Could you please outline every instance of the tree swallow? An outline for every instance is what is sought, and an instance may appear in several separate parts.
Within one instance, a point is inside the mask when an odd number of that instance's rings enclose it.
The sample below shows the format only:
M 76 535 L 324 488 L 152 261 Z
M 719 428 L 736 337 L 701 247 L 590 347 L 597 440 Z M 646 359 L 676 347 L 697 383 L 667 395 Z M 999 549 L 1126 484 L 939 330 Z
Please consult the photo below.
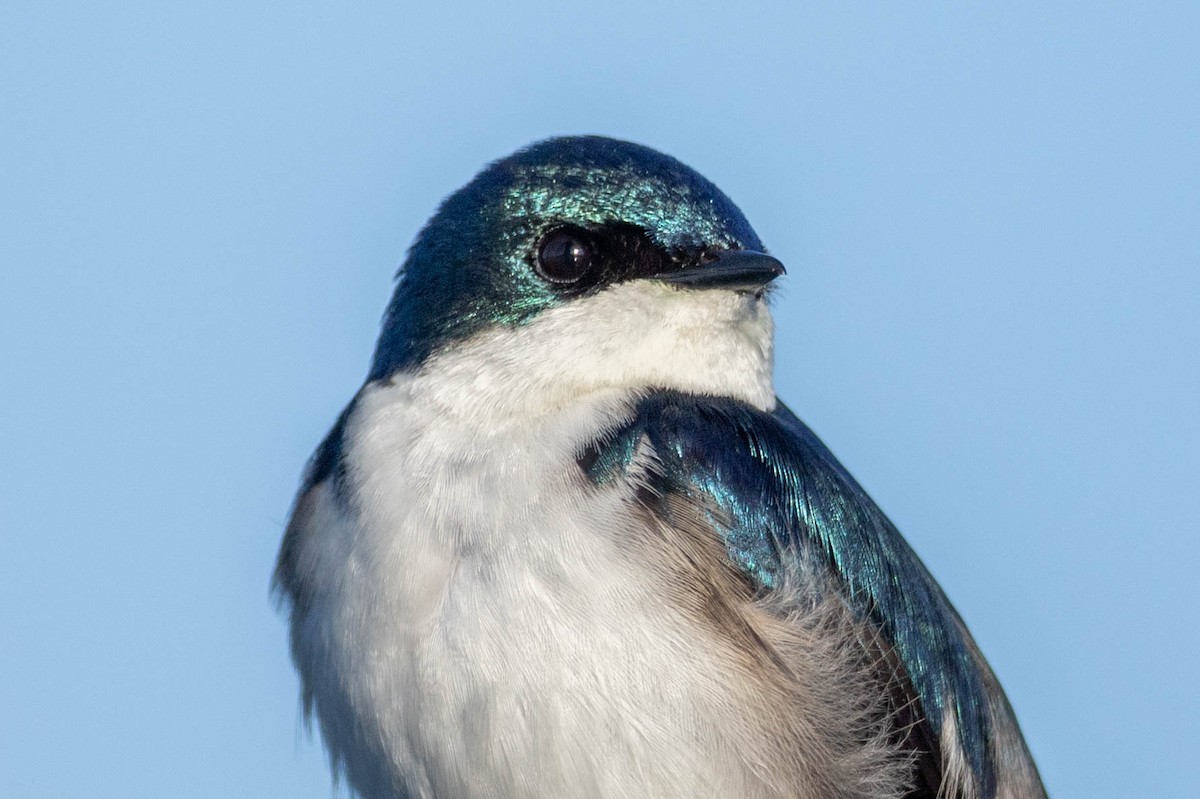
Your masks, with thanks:
M 445 201 L 412 245 L 386 314 L 368 377 L 310 461 L 279 554 L 274 584 L 290 612 L 292 656 L 335 769 L 363 799 L 588 798 L 1022 799 L 1046 795 L 1006 697 L 955 610 L 896 529 L 814 434 L 776 398 L 772 383 L 773 329 L 766 292 L 783 270 L 727 195 L 688 166 L 646 147 L 597 136 L 545 140 L 491 165 Z

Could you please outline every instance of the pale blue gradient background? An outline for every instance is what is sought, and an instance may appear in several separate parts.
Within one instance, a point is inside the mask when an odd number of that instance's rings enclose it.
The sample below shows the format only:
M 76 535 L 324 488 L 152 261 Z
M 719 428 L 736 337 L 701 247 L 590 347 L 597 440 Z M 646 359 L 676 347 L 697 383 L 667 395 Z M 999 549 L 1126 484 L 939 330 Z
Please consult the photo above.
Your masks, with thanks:
M 394 270 L 427 214 L 487 161 L 551 133 L 598 132 L 645 142 L 685 160 L 727 190 L 791 271 L 777 305 L 780 392 L 831 446 L 905 532 L 957 604 L 1007 687 L 1055 797 L 1194 796 L 1200 746 L 1196 591 L 1200 558 L 1200 357 L 1200 12 L 1194 4 L 1009 3 L 993 10 L 944 4 L 704 4 L 607 3 L 577 10 L 535 1 L 516 5 L 294 4 L 9 2 L 0 10 L 0 409 L 0 795 L 7 797 L 328 797 L 331 788 L 319 746 L 303 735 L 283 624 L 267 598 L 272 559 L 303 462 L 363 378 Z

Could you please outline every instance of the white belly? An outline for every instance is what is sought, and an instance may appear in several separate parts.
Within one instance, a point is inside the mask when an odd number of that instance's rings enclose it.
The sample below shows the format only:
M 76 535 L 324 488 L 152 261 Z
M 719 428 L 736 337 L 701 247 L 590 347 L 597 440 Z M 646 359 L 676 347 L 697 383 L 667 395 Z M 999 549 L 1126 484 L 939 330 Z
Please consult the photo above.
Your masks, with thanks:
M 344 500 L 339 502 L 328 484 L 320 488 L 302 559 L 314 566 L 313 602 L 298 635 L 297 656 L 331 750 L 366 797 L 405 795 L 437 797 L 510 797 L 755 796 L 754 779 L 725 746 L 730 708 L 737 705 L 737 677 L 717 646 L 665 599 L 661 579 L 622 544 L 630 524 L 630 489 L 625 485 L 589 486 L 575 463 L 575 450 L 621 406 L 614 396 L 530 426 L 443 424 L 405 397 L 405 387 L 368 389 L 349 423 Z

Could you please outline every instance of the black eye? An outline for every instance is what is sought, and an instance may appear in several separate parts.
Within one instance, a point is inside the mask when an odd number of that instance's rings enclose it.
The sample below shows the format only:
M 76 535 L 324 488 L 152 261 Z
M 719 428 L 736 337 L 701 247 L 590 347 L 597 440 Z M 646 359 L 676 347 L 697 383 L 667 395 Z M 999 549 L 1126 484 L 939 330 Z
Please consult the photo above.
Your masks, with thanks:
M 562 228 L 550 232 L 539 243 L 536 259 L 536 267 L 539 274 L 551 283 L 564 284 L 577 282 L 588 272 L 594 260 L 594 254 L 591 242 L 583 231 Z

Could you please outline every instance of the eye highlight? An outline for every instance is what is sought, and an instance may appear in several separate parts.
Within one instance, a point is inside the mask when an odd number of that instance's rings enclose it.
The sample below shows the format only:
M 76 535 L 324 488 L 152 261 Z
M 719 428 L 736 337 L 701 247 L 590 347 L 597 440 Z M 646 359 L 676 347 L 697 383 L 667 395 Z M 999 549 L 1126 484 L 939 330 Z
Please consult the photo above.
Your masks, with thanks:
M 590 237 L 585 231 L 574 228 L 563 227 L 551 231 L 544 236 L 539 243 L 535 258 L 535 267 L 539 275 L 551 283 L 560 284 L 576 283 L 588 273 L 595 260 L 595 249 Z

